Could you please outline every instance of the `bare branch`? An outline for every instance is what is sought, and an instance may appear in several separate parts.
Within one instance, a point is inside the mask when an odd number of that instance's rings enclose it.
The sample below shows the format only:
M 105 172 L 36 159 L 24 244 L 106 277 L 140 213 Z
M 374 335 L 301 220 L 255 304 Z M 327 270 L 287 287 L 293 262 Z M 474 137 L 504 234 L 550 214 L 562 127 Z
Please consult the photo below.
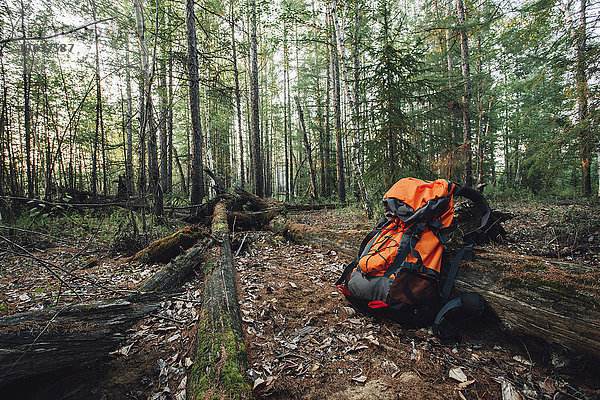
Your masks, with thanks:
M 4 39 L 0 40 L 0 44 L 4 44 L 12 42 L 21 41 L 44 40 L 67 35 L 76 32 L 80 30 L 85 29 L 90 26 L 109 21 L 116 19 L 116 17 L 112 17 L 92 22 L 82 26 L 70 29 L 70 30 L 53 34 L 54 35 L 44 36 L 22 37 Z

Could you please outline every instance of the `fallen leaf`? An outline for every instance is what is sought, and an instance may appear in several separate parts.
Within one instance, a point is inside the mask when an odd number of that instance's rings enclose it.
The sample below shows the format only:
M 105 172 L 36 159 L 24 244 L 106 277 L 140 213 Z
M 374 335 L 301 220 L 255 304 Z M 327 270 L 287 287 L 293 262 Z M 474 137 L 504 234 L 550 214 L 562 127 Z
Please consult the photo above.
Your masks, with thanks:
M 358 377 L 353 377 L 352 380 L 353 381 L 360 383 L 365 383 L 367 380 L 367 376 L 363 375 L 362 375 Z
M 19 296 L 19 300 L 23 301 L 24 302 L 28 302 L 32 299 L 26 294 L 23 294 Z
M 449 372 L 449 377 L 459 382 L 463 383 L 467 381 L 467 377 L 463 371 L 460 367 L 452 368 Z
M 253 390 L 255 389 L 262 384 L 266 382 L 265 380 L 259 377 L 255 380 L 254 381 L 253 386 Z
M 502 399 L 505 400 L 523 400 L 523 398 L 510 382 L 501 377 L 495 379 L 502 384 Z

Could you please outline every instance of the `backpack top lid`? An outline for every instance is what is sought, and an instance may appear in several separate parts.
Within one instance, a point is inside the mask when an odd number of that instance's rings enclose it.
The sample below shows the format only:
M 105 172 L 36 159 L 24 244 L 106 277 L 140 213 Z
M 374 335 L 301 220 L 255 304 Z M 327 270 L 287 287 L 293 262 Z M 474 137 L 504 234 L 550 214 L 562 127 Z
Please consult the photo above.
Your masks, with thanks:
M 433 181 L 426 181 L 410 177 L 399 180 L 385 194 L 383 198 L 383 203 L 392 215 L 397 217 L 406 222 L 414 222 L 430 220 L 443 214 L 452 203 L 452 195 L 456 187 L 455 184 L 444 179 L 440 179 Z

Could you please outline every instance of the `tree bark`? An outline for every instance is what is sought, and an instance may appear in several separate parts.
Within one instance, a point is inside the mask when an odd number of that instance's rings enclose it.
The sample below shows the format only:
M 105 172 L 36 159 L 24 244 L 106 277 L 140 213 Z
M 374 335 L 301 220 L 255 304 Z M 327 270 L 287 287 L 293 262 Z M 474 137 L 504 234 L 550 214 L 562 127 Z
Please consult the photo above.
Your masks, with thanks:
M 221 244 L 218 249 L 209 250 L 209 254 L 219 254 L 207 260 L 205 264 L 205 280 L 196 343 L 194 362 L 190 373 L 188 387 L 188 399 L 199 399 L 216 396 L 220 397 L 245 399 L 251 397 L 251 389 L 246 377 L 246 357 L 243 343 L 234 267 L 228 228 L 226 203 L 220 202 L 215 206 L 212 222 L 212 234 L 214 239 Z
M 167 190 L 168 186 L 168 147 L 167 122 L 169 110 L 167 82 L 167 63 L 165 59 L 165 55 L 163 53 L 163 57 L 160 61 L 160 78 L 159 95 L 160 103 L 159 126 L 160 160 L 159 170 L 160 180 L 160 184 L 163 192 Z
M 126 338 L 125 331 L 141 317 L 158 309 L 161 301 L 153 294 L 149 294 L 104 302 L 94 302 L 11 315 L 0 319 L 0 386 L 20 378 L 48 372 L 58 369 L 95 360 L 103 357 L 116 348 L 121 341 Z
M 186 24 L 187 46 L 187 66 L 189 82 L 189 96 L 192 126 L 192 154 L 191 177 L 191 205 L 199 205 L 204 196 L 202 155 L 203 139 L 201 124 L 200 108 L 199 83 L 197 56 L 197 46 L 195 20 L 194 4 L 194 0 L 186 0 L 185 19 Z
M 24 118 L 25 140 L 26 177 L 27 179 L 27 195 L 29 198 L 33 198 L 35 194 L 34 187 L 34 168 L 31 160 L 32 156 L 31 151 L 31 116 L 30 93 L 30 70 L 28 70 L 28 43 L 25 39 L 26 37 L 25 22 L 24 24 L 25 16 L 25 8 L 23 1 L 21 0 L 21 25 L 23 37 L 22 47 L 23 69 L 23 84 L 24 106 Z
M 341 74 L 341 80 L 344 83 L 345 93 L 350 105 L 349 109 L 354 126 L 354 131 L 352 149 L 352 166 L 356 181 L 358 183 L 361 201 L 363 207 L 366 213 L 368 218 L 372 218 L 373 212 L 362 174 L 359 161 L 359 127 L 358 104 L 355 104 L 354 99 L 350 94 L 350 90 L 348 86 L 348 77 L 344 44 L 341 36 L 342 32 L 337 21 L 337 11 L 336 6 L 337 0 L 332 0 L 332 6 L 331 13 L 335 40 L 340 58 L 339 62 Z M 336 79 L 340 80 L 340 76 Z
M 126 52 L 125 56 L 126 64 L 126 97 L 126 146 L 125 167 L 126 171 L 125 174 L 128 196 L 133 195 L 133 190 L 134 186 L 133 181 L 133 130 L 132 118 L 133 118 L 132 104 L 131 81 L 129 62 L 129 34 L 126 34 Z
M 288 87 L 289 77 L 288 69 L 289 67 L 287 41 L 287 25 L 284 19 L 283 34 L 284 70 L 283 101 L 284 115 L 283 114 L 284 122 L 284 149 L 285 155 L 284 159 L 285 165 L 285 187 L 286 191 L 285 195 L 285 199 L 288 203 L 291 197 L 293 197 L 291 191 L 291 176 L 292 174 L 290 165 L 291 155 L 291 148 L 289 145 L 290 141 L 288 139 L 289 134 L 288 119 L 288 112 L 289 92 Z
M 252 166 L 254 185 L 254 193 L 260 197 L 264 197 L 264 185 L 263 166 L 260 133 L 259 103 L 258 62 L 257 35 L 257 19 L 256 0 L 252 0 L 251 8 L 250 46 L 251 56 L 250 75 L 251 83 L 251 88 L 250 95 L 252 119 L 252 132 L 253 162 Z
M 231 7 L 231 16 L 230 14 L 232 53 L 232 63 L 234 75 L 234 86 L 237 123 L 237 129 L 239 144 L 240 172 L 240 185 L 243 189 L 245 186 L 245 174 L 244 151 L 244 147 L 242 127 L 242 118 L 241 95 L 239 81 L 239 72 L 237 64 L 237 49 L 235 37 L 235 27 L 234 4 L 232 0 Z
M 134 256 L 133 260 L 147 263 L 160 262 L 168 262 L 185 250 L 189 248 L 198 240 L 202 233 L 201 229 L 196 226 L 188 226 L 170 235 L 152 242 L 149 246 L 141 250 Z
M 177 165 L 180 176 L 181 183 L 182 187 L 182 192 L 187 195 L 188 193 L 188 188 L 186 184 L 185 175 L 183 170 L 182 165 L 178 156 L 176 148 L 173 148 L 173 150 L 175 161 Z
M 580 0 L 580 14 L 579 31 L 577 37 L 577 55 L 576 74 L 577 92 L 578 114 L 578 123 L 580 126 L 580 131 L 579 136 L 581 149 L 582 187 L 582 196 L 591 196 L 591 168 L 592 146 L 592 136 L 590 127 L 588 123 L 588 88 L 586 66 L 586 44 L 587 40 L 586 23 L 586 6 L 587 0 Z
M 460 25 L 461 49 L 462 72 L 463 80 L 462 112 L 463 116 L 463 135 L 464 173 L 464 183 L 468 186 L 472 186 L 472 160 L 471 137 L 471 115 L 470 111 L 471 95 L 471 82 L 469 60 L 469 55 L 468 42 L 465 24 L 465 14 L 462 0 L 456 0 L 458 19 Z
M 332 23 L 331 33 L 333 42 L 330 47 L 331 59 L 331 72 L 333 93 L 334 113 L 334 124 L 336 144 L 336 160 L 337 182 L 337 192 L 340 202 L 345 203 L 346 199 L 344 163 L 342 136 L 341 115 L 340 75 L 338 55 L 335 45 L 336 41 L 336 30 Z
M 299 118 L 300 125 L 303 136 L 304 145 L 306 150 L 309 166 L 311 182 L 311 195 L 312 199 L 317 199 L 317 184 L 315 167 L 313 163 L 312 153 L 305 125 L 304 114 L 298 97 L 296 97 L 296 100 Z
M 188 252 L 172 260 L 162 269 L 138 286 L 138 290 L 145 292 L 165 293 L 177 287 L 179 287 L 185 282 L 192 271 L 200 267 L 205 258 L 205 246 L 198 245 Z
M 596 270 L 590 270 L 570 263 L 533 256 L 499 252 L 492 248 L 485 247 L 476 251 L 476 259 L 472 262 L 462 262 L 454 287 L 459 291 L 473 291 L 481 293 L 495 313 L 500 317 L 503 329 L 514 335 L 527 335 L 562 345 L 584 354 L 600 357 L 600 311 L 597 298 L 593 289 L 586 289 L 581 283 L 584 279 L 596 281 L 598 277 L 590 278 L 590 274 L 597 274 Z M 369 230 L 345 230 L 321 228 L 293 222 L 280 217 L 272 220 L 271 229 L 300 244 L 316 245 L 339 252 L 350 259 L 355 258 L 361 242 Z

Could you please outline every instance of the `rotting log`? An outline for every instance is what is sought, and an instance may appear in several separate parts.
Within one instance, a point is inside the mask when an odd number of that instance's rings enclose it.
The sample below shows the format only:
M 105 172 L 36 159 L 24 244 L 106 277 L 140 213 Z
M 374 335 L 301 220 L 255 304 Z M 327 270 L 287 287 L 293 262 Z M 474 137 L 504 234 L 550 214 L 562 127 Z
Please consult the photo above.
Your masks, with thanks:
M 597 283 L 600 279 L 600 272 L 594 269 L 587 269 L 574 264 L 541 257 L 502 252 L 485 247 L 476 249 L 476 259 L 472 262 L 463 262 L 455 282 L 456 291 L 473 291 L 482 294 L 491 308 L 500 318 L 502 328 L 510 334 L 530 336 L 561 345 L 578 353 L 600 358 L 600 302 Z M 351 259 L 355 257 L 361 241 L 368 232 L 364 231 L 318 228 L 278 218 L 271 223 L 272 230 L 297 243 L 308 245 L 316 245 L 329 250 L 334 250 Z
M 0 387 L 18 379 L 49 372 L 69 366 L 76 365 L 102 358 L 117 347 L 126 337 L 126 330 L 142 317 L 158 309 L 161 301 L 155 294 L 145 294 L 111 301 L 85 303 L 16 314 L 0 318 Z
M 165 293 L 173 289 L 182 285 L 190 274 L 195 269 L 199 269 L 204 260 L 206 247 L 203 245 L 197 245 L 187 253 L 181 255 L 170 261 L 167 265 L 152 276 L 140 284 L 137 289 L 142 292 L 148 292 Z
M 271 230 L 276 233 L 281 234 L 287 239 L 293 242 L 306 245 L 316 245 L 320 247 L 337 251 L 351 258 L 355 257 L 358 250 L 356 243 L 360 244 L 362 240 L 369 231 L 360 229 L 346 230 L 335 229 L 312 226 L 292 221 L 280 215 L 272 220 L 269 226 Z
M 274 213 L 273 215 L 275 215 L 279 212 L 283 211 L 284 208 L 282 203 L 276 200 L 270 199 L 264 199 L 237 186 L 234 187 L 235 202 L 239 204 L 248 204 L 251 211 L 270 211 Z
M 194 244 L 203 233 L 202 228 L 197 226 L 188 226 L 170 235 L 152 242 L 149 246 L 141 250 L 134 256 L 133 260 L 135 261 L 147 263 L 156 262 L 169 262 L 169 261 L 194 245 Z
M 197 332 L 195 356 L 188 383 L 188 398 L 194 399 L 209 398 L 228 398 L 243 399 L 251 397 L 251 389 L 246 377 L 246 352 L 242 337 L 240 314 L 229 232 L 226 205 L 222 202 L 216 205 L 212 221 L 212 233 L 214 240 L 221 245 L 208 250 L 210 256 L 206 259 L 204 270 L 205 278 L 199 323 Z

